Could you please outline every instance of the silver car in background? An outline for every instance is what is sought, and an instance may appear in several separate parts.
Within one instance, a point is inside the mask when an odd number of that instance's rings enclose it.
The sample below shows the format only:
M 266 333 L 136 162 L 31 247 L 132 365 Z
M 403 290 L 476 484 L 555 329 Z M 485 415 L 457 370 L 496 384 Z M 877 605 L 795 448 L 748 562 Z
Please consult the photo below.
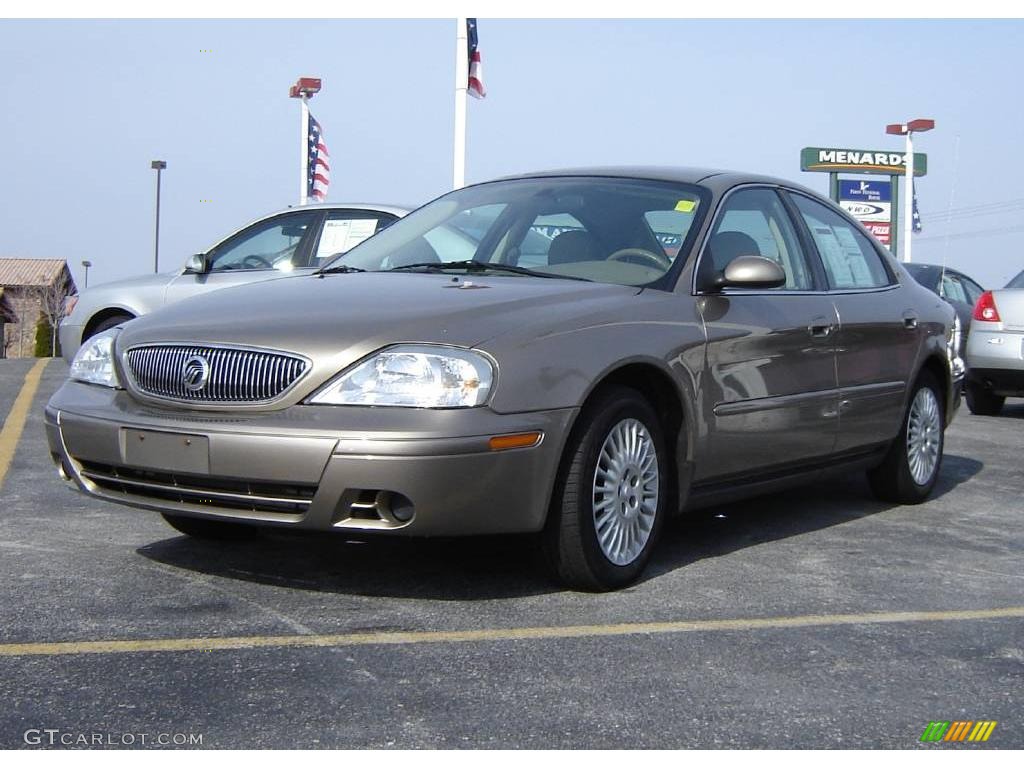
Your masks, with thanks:
M 96 334 L 175 301 L 217 289 L 271 279 L 292 273 L 311 273 L 335 256 L 346 251 L 408 213 L 409 209 L 401 206 L 360 203 L 326 203 L 291 208 L 261 217 L 239 229 L 201 253 L 191 257 L 183 269 L 110 282 L 85 289 L 78 295 L 69 298 L 59 332 L 62 355 L 70 362 L 83 341 Z
M 971 334 L 967 346 L 966 358 L 969 368 L 966 381 L 966 400 L 972 413 L 980 415 L 998 415 L 1002 410 L 1006 397 L 1024 397 L 1024 270 L 1000 290 L 986 291 L 980 297 L 974 309 Z
M 384 536 L 437 536 L 533 532 L 559 580 L 591 591 L 620 587 L 640 577 L 669 516 L 841 472 L 866 471 L 878 497 L 911 504 L 925 500 L 938 480 L 945 430 L 960 404 L 953 308 L 915 281 L 856 221 L 827 199 L 783 179 L 701 169 L 605 168 L 526 175 L 458 189 L 413 212 L 314 274 L 235 288 L 175 304 L 89 339 L 73 361 L 70 377 L 44 409 L 50 449 L 62 475 L 92 497 L 158 511 L 178 530 L 193 536 L 232 538 L 263 526 Z

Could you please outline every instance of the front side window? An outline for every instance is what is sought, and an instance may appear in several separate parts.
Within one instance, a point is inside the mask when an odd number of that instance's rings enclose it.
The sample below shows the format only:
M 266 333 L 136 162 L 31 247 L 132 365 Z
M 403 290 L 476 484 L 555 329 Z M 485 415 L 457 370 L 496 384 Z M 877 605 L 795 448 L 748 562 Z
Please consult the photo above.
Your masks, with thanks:
M 889 285 L 891 281 L 879 255 L 865 235 L 840 215 L 825 206 L 802 195 L 794 194 L 792 198 L 809 229 L 825 269 L 830 288 L 837 289 L 858 289 L 883 287 Z
M 304 265 L 303 247 L 317 215 L 313 210 L 282 215 L 260 222 L 230 238 L 214 248 L 211 254 L 211 271 L 244 270 L 266 270 L 275 269 L 286 272 Z
M 707 190 L 692 185 L 655 181 L 590 177 L 554 177 L 493 182 L 457 190 L 421 208 L 327 266 L 340 269 L 440 271 L 459 268 L 453 262 L 476 261 L 472 268 L 511 275 L 535 273 L 545 276 L 638 286 L 655 284 L 670 272 L 679 254 L 687 251 L 710 196 Z
M 728 264 L 739 256 L 760 256 L 768 258 L 779 264 L 786 274 L 786 283 L 775 290 L 812 290 L 813 277 L 788 214 L 778 195 L 773 189 L 751 188 L 734 192 L 723 203 L 718 219 L 701 260 L 700 267 L 702 284 L 707 284 L 714 276 L 723 272 Z

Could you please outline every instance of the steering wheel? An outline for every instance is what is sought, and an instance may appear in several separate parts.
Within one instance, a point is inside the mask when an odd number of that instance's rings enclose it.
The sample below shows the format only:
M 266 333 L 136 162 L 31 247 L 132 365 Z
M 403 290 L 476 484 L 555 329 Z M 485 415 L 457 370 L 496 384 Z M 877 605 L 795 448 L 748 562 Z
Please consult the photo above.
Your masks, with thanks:
M 242 261 L 243 265 L 251 269 L 264 268 L 269 269 L 273 269 L 273 264 L 263 256 L 256 254 L 249 254 Z
M 646 261 L 654 265 L 656 269 L 667 273 L 671 266 L 671 262 L 665 255 L 656 253 L 649 250 L 637 247 L 627 247 L 614 252 L 608 258 L 609 261 L 618 261 L 631 262 L 633 258 L 638 258 Z

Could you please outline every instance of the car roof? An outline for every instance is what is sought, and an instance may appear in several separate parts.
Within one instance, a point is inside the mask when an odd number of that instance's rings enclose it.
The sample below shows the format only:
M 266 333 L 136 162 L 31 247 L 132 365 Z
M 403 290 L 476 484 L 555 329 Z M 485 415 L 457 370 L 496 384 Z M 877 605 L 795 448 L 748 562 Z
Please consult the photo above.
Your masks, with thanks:
M 261 219 L 278 214 L 296 210 L 345 209 L 368 210 L 377 210 L 403 216 L 414 210 L 418 206 L 411 206 L 383 203 L 347 202 L 325 202 L 291 206 L 260 217 Z
M 583 177 L 602 177 L 640 179 L 704 185 L 718 192 L 741 183 L 761 183 L 780 185 L 810 193 L 819 198 L 820 194 L 802 185 L 783 178 L 737 171 L 699 167 L 639 166 L 601 166 L 554 169 L 506 176 L 499 180 L 507 180 L 574 176 Z

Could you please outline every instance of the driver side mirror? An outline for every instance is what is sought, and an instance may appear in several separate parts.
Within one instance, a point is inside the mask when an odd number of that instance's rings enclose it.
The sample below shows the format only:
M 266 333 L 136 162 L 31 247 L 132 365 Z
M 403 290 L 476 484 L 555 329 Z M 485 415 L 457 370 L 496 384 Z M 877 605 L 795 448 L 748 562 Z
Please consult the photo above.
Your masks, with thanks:
M 786 284 L 786 274 L 780 265 L 771 259 L 762 256 L 744 255 L 735 258 L 727 264 L 726 269 L 713 281 L 712 290 L 719 290 L 727 287 L 746 288 L 776 288 Z
M 210 270 L 210 261 L 206 254 L 197 254 L 190 257 L 186 263 L 185 270 L 185 274 L 207 274 Z

